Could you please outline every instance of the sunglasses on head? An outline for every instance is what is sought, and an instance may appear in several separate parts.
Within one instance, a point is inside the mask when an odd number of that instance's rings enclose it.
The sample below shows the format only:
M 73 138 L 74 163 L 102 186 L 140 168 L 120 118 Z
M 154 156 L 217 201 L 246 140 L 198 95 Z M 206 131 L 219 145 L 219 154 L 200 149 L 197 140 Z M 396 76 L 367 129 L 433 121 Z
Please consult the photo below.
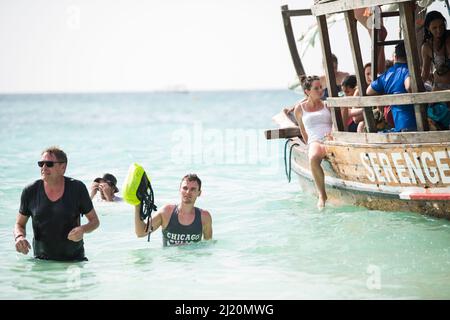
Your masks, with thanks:
M 38 166 L 42 168 L 45 165 L 50 168 L 51 167 L 53 167 L 55 163 L 66 163 L 63 161 L 38 161 Z

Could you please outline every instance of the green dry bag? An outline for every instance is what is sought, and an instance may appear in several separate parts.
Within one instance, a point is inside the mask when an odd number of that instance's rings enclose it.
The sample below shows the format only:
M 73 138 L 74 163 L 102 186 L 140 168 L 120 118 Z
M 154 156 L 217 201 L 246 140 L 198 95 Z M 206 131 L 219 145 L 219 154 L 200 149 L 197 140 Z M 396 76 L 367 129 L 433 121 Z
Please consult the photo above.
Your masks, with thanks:
M 135 206 L 141 203 L 140 210 L 140 216 L 141 220 L 148 219 L 147 223 L 146 232 L 148 229 L 151 225 L 151 215 L 152 211 L 157 210 L 157 208 L 154 203 L 154 195 L 150 180 L 147 175 L 143 167 L 136 163 L 132 163 L 129 169 L 128 174 L 122 189 L 123 191 L 123 199 L 128 203 Z M 148 239 L 150 239 L 150 232 L 148 235 Z

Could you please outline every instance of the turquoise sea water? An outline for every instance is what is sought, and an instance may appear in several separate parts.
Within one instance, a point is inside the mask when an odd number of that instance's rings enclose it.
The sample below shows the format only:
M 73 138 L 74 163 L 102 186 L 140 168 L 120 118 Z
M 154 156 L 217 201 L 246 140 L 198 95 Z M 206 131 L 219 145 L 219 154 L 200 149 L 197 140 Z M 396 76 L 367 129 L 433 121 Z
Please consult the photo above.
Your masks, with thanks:
M 3 256 L 0 263 L 0 299 L 333 299 L 450 299 L 450 222 L 409 213 L 372 211 L 354 206 L 331 206 L 322 212 L 316 211 L 314 198 L 301 192 L 295 176 L 290 184 L 285 180 L 283 162 L 283 141 L 265 141 L 262 130 L 275 127 L 270 118 L 299 97 L 289 91 L 250 91 L 246 92 L 217 92 L 67 95 L 32 95 L 0 96 L 0 249 Z M 85 248 L 89 261 L 82 263 L 63 263 L 38 261 L 15 252 L 12 233 L 22 188 L 40 177 L 37 165 L 41 150 L 50 145 L 58 145 L 67 152 L 69 159 L 67 175 L 82 180 L 88 187 L 94 178 L 108 171 L 117 176 L 120 188 L 132 161 L 142 164 L 152 179 L 157 205 L 178 202 L 179 179 L 188 172 L 196 172 L 203 180 L 203 193 L 196 204 L 210 211 L 213 218 L 214 241 L 176 248 L 162 248 L 161 232 L 154 233 L 149 244 L 145 238 L 136 239 L 133 227 L 133 208 L 125 203 L 93 203 L 102 223 L 99 229 L 85 236 Z M 27 231 L 30 239 L 33 231 L 29 221 Z

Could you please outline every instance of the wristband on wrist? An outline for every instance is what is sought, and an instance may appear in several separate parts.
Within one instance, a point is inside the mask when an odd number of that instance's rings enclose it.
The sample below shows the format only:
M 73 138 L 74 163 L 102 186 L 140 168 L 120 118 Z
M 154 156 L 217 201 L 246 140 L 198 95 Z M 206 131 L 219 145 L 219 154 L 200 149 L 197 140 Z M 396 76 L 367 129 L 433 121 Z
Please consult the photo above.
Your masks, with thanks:
M 15 238 L 15 240 L 16 242 L 19 237 L 24 237 L 24 238 L 26 237 L 22 234 L 17 235 Z

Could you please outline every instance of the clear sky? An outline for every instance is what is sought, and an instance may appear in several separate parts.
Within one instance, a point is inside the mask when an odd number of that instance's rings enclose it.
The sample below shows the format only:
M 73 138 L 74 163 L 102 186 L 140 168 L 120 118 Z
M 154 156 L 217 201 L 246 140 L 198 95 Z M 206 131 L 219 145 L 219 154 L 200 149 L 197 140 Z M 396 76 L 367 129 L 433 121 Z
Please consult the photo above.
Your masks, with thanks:
M 69 92 L 92 91 L 141 91 L 183 88 L 191 90 L 285 88 L 294 80 L 295 74 L 286 42 L 280 11 L 281 4 L 289 4 L 291 8 L 308 8 L 314 1 L 271 0 L 95 0 L 0 0 L 0 92 Z M 352 72 L 353 67 L 343 21 L 332 27 L 332 47 L 339 59 L 340 69 Z M 315 47 L 310 49 L 304 59 L 307 73 L 322 73 L 320 46 L 318 41 Z M 360 34 L 365 57 L 369 58 L 370 49 L 368 33 L 361 30 Z M 314 20 L 294 21 L 295 30 L 298 37 Z

